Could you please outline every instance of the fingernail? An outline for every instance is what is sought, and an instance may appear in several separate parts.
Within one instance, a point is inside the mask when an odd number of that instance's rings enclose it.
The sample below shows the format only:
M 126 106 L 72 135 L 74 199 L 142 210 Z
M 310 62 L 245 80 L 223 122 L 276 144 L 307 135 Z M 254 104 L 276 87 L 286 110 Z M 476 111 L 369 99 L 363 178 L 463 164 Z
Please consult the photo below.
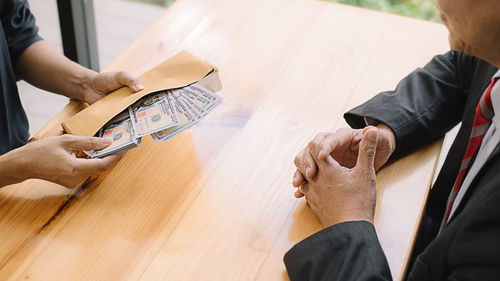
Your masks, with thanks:
M 102 143 L 105 144 L 111 144 L 113 141 L 114 140 L 110 137 L 105 137 L 101 138 Z
M 134 87 L 136 91 L 140 91 L 144 89 L 144 86 L 143 85 L 139 83 L 140 84 L 135 84 Z

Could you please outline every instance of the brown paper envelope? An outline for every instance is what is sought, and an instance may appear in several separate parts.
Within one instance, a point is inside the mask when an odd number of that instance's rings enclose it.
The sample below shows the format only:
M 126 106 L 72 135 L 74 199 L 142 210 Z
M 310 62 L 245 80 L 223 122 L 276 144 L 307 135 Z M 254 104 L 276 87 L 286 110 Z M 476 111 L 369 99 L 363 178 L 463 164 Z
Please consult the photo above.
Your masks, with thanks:
M 211 73 L 216 73 L 216 69 L 206 62 L 200 60 L 187 52 L 182 51 L 159 65 L 140 76 L 139 78 L 145 89 L 137 93 L 133 93 L 128 87 L 123 87 L 113 92 L 66 120 L 61 124 L 65 131 L 70 134 L 82 136 L 94 136 L 99 129 L 115 116 L 142 97 L 154 92 L 169 89 L 183 87 L 200 80 Z M 218 75 L 210 75 L 211 79 L 218 79 Z

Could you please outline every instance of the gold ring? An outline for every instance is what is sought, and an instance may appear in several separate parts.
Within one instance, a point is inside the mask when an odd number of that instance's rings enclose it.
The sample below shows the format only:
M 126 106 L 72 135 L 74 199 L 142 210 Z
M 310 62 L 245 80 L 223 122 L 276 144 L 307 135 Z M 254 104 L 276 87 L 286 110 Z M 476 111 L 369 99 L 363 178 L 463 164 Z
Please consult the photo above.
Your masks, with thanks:
M 302 188 L 304 184 L 307 184 L 308 183 L 307 180 L 303 180 L 305 181 L 298 187 L 299 192 L 300 192 L 305 195 L 305 194 Z

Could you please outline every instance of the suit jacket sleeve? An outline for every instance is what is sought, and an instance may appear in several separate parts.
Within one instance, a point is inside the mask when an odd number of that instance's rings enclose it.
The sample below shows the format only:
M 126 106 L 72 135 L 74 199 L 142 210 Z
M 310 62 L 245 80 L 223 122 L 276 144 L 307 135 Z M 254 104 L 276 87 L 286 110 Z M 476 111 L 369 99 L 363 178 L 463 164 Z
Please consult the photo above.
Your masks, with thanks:
M 365 127 L 364 116 L 386 123 L 396 135 L 397 146 L 393 157 L 399 157 L 417 146 L 442 136 L 461 120 L 467 100 L 467 95 L 471 86 L 474 70 L 478 63 L 477 59 L 460 52 L 451 51 L 443 55 L 436 56 L 425 66 L 416 70 L 401 81 L 395 90 L 381 93 L 370 100 L 346 113 L 344 117 L 351 127 L 360 128 Z M 291 280 L 391 280 L 391 274 L 384 254 L 381 248 L 374 227 L 369 222 L 346 222 L 332 226 L 309 237 L 292 248 L 285 256 L 285 264 Z
M 393 156 L 398 157 L 406 153 L 417 146 L 442 136 L 461 121 L 462 115 L 473 76 L 473 70 L 479 60 L 461 52 L 451 51 L 443 55 L 436 56 L 425 66 L 414 71 L 400 82 L 394 91 L 388 91 L 379 94 L 365 103 L 347 112 L 344 117 L 350 126 L 354 128 L 361 128 L 365 126 L 363 117 L 369 117 L 387 124 L 395 133 L 397 144 L 396 150 Z
M 351 221 L 337 224 L 329 227 L 307 238 L 295 246 L 285 254 L 284 261 L 291 280 L 309 281 L 336 280 L 342 281 L 357 280 L 392 280 L 391 274 L 384 254 L 380 245 L 374 228 L 372 224 L 366 221 Z

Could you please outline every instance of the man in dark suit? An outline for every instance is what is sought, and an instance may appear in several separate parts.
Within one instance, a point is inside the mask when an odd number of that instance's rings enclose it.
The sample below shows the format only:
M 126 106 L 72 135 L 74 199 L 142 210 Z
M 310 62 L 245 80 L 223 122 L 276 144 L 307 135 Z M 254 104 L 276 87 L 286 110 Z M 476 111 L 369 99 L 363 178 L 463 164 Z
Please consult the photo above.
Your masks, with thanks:
M 307 201 L 325 228 L 296 245 L 286 254 L 284 260 L 291 280 L 391 280 L 391 274 L 373 226 L 376 194 L 375 171 L 392 158 L 397 158 L 418 146 L 440 137 L 457 124 L 462 124 L 429 197 L 406 278 L 410 280 L 500 280 L 500 206 L 500 113 L 500 83 L 495 83 L 500 76 L 500 0 L 437 0 L 442 20 L 449 30 L 452 51 L 436 57 L 423 68 L 416 70 L 399 83 L 395 91 L 381 93 L 366 103 L 351 110 L 344 116 L 353 129 L 344 128 L 334 133 L 319 133 L 295 159 L 297 170 L 293 179 L 293 185 L 299 188 L 295 193 L 296 197 L 306 196 Z

